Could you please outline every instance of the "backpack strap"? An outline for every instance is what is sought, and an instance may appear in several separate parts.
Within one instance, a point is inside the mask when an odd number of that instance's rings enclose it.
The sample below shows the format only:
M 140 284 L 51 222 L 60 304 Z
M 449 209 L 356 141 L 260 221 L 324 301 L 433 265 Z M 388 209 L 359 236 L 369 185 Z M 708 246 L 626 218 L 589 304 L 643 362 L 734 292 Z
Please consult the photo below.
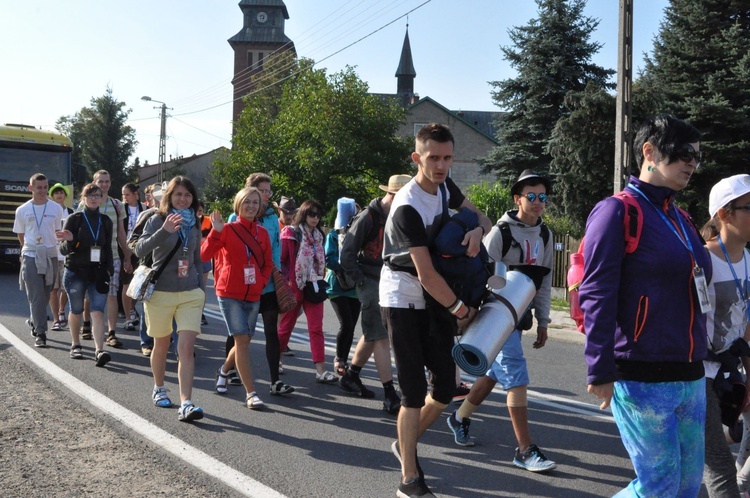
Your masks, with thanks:
M 496 224 L 501 234 L 503 244 L 502 249 L 502 257 L 504 258 L 512 245 L 514 244 L 519 245 L 518 244 L 513 237 L 509 223 L 499 219 Z M 547 247 L 550 237 L 550 231 L 546 224 L 542 221 L 539 226 L 541 239 L 545 248 Z
M 636 198 L 626 189 L 612 196 L 623 202 L 625 209 L 623 223 L 625 246 L 625 254 L 632 254 L 637 249 L 641 236 L 643 225 L 643 216 L 641 207 Z

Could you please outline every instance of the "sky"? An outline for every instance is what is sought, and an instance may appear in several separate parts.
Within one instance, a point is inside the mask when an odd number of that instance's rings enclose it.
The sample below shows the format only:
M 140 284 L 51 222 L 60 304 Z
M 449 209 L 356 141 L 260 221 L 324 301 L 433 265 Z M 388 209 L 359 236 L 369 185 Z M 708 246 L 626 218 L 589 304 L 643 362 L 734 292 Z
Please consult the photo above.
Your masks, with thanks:
M 115 98 L 131 110 L 128 123 L 135 129 L 138 146 L 130 161 L 158 163 L 161 104 L 140 100 L 145 95 L 168 105 L 166 158 L 204 153 L 221 146 L 231 147 L 233 51 L 226 41 L 242 29 L 242 13 L 236 0 L 142 0 L 114 1 L 92 0 L 25 0 L 0 2 L 0 68 L 0 123 L 20 123 L 51 129 L 61 116 L 72 115 L 111 88 Z M 290 17 L 285 24 L 285 33 L 294 42 L 298 55 L 316 60 L 316 66 L 332 73 L 351 65 L 374 93 L 396 93 L 396 73 L 407 24 L 416 73 L 415 92 L 422 98 L 428 96 L 452 110 L 500 111 L 491 99 L 491 82 L 515 77 L 514 71 L 502 57 L 500 47 L 511 45 L 508 31 L 537 17 L 537 3 L 531 0 L 284 0 Z M 603 45 L 593 62 L 607 68 L 617 68 L 618 0 L 588 0 L 585 14 L 601 21 L 592 38 Z M 634 4 L 634 76 L 643 66 L 643 53 L 650 53 L 668 0 L 636 0 Z

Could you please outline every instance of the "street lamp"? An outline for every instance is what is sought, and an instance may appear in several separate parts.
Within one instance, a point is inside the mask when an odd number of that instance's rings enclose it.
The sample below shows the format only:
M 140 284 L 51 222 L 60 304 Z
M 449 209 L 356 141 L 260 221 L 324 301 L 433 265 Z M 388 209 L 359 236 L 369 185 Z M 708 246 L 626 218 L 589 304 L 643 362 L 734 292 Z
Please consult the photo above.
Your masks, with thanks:
M 156 109 L 161 109 L 161 121 L 159 153 L 159 164 L 157 172 L 157 181 L 160 182 L 164 181 L 163 174 L 163 170 L 166 159 L 166 113 L 167 107 L 165 102 L 155 100 L 148 96 L 143 96 L 140 100 L 155 102 L 163 104 L 159 107 L 153 107 Z

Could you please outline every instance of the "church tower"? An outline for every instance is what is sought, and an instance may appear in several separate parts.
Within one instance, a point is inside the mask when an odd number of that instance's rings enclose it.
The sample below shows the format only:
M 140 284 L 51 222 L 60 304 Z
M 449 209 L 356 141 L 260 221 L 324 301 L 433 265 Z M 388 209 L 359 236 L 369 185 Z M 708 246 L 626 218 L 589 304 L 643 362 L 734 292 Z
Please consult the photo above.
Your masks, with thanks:
M 234 89 L 233 96 L 233 121 L 237 121 L 244 106 L 241 98 L 252 90 L 250 81 L 252 76 L 262 71 L 264 60 L 274 53 L 287 50 L 294 50 L 294 44 L 284 33 L 284 21 L 290 18 L 283 0 L 240 0 L 239 6 L 243 14 L 243 27 L 237 34 L 227 40 L 234 51 L 234 68 L 232 84 Z
M 414 68 L 408 33 L 408 23 L 407 25 L 405 38 L 403 43 L 401 55 L 398 67 L 395 75 L 397 79 L 397 95 L 402 106 L 405 107 L 409 105 L 414 97 L 414 80 L 416 76 L 416 72 Z

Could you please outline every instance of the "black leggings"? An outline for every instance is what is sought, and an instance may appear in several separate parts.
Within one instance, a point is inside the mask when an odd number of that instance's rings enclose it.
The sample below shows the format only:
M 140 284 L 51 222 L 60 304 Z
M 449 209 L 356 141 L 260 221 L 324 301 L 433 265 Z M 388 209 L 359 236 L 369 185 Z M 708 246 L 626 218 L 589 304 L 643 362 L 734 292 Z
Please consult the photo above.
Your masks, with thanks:
M 272 384 L 279 380 L 279 376 L 280 346 L 277 327 L 278 325 L 278 307 L 275 292 L 267 292 L 261 296 L 260 305 L 260 313 L 263 319 L 266 342 L 266 357 L 270 372 L 270 378 Z M 225 348 L 225 353 L 227 356 L 234 345 L 234 338 L 228 335 Z
M 348 361 L 349 354 L 352 346 L 355 327 L 360 314 L 361 304 L 358 298 L 354 298 L 341 296 L 331 299 L 331 304 L 338 319 L 340 326 L 337 334 L 336 349 L 336 356 L 342 361 Z

